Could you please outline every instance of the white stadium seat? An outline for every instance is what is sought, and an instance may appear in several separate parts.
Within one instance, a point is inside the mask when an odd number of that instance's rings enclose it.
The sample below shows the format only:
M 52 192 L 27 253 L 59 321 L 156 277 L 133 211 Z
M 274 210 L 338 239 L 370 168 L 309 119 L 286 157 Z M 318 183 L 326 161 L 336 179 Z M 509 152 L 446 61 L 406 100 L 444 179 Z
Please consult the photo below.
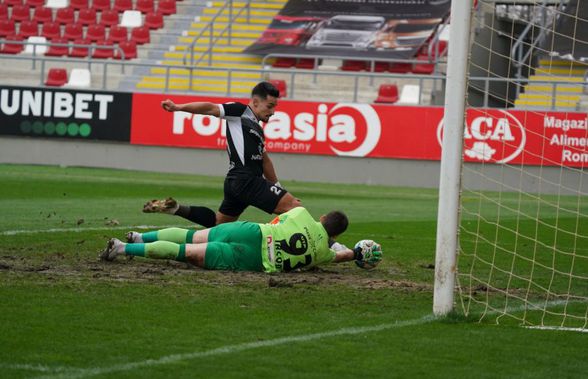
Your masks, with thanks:
M 143 25 L 141 13 L 140 11 L 132 10 L 127 10 L 123 12 L 122 19 L 121 18 L 120 26 L 131 28 L 139 27 Z
M 408 84 L 403 86 L 401 92 L 399 100 L 397 104 L 412 105 L 418 105 L 420 96 L 420 86 L 418 85 Z
M 36 45 L 33 43 L 47 43 L 47 41 L 46 37 L 38 36 L 32 36 L 27 38 L 27 43 L 25 46 L 24 54 L 31 54 L 35 53 L 37 55 L 42 55 L 46 53 L 48 49 L 48 45 Z
M 69 0 L 47 0 L 45 7 L 55 9 L 65 8 L 68 7 L 69 4 Z
M 69 80 L 66 86 L 70 87 L 83 88 L 89 88 L 91 84 L 91 80 L 90 71 L 86 69 L 75 68 L 71 70 Z

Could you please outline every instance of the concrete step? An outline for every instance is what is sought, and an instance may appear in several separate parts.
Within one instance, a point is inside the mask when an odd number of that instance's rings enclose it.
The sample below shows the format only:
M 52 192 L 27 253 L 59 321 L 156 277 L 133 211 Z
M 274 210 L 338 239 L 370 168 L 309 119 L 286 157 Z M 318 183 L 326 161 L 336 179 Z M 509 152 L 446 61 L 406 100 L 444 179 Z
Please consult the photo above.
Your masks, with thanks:
M 231 23 L 232 30 L 258 32 L 263 32 L 267 28 L 266 24 L 262 25 L 254 23 L 248 23 Z M 198 33 L 201 29 L 205 28 L 210 24 L 205 22 L 200 21 L 196 21 L 191 24 L 188 33 L 193 32 Z M 225 22 L 215 22 L 213 25 L 213 30 L 225 30 L 228 24 L 225 20 Z

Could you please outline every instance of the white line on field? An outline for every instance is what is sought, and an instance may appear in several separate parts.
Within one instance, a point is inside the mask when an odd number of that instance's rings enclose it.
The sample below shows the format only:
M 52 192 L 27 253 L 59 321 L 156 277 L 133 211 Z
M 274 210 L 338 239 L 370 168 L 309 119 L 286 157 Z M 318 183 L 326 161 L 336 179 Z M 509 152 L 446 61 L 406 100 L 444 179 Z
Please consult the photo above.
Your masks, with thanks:
M 6 369 L 21 370 L 36 371 L 40 372 L 55 373 L 67 371 L 69 372 L 73 371 L 71 367 L 59 367 L 47 366 L 39 364 L 0 364 L 0 368 Z
M 258 348 L 267 347 L 299 342 L 306 342 L 331 337 L 345 335 L 355 335 L 384 330 L 424 324 L 436 320 L 435 316 L 427 315 L 421 318 L 378 325 L 370 327 L 356 327 L 344 328 L 328 332 L 309 334 L 305 335 L 284 337 L 263 341 L 258 341 L 233 345 L 229 345 L 210 350 L 181 354 L 174 354 L 155 359 L 116 365 L 108 367 L 85 368 L 72 368 L 65 371 L 60 367 L 52 369 L 44 366 L 23 365 L 23 368 L 30 369 L 34 367 L 44 367 L 40 371 L 49 372 L 51 375 L 39 377 L 38 379 L 80 378 L 123 371 L 127 371 L 141 368 L 173 363 L 198 358 L 234 353 Z M 513 307 L 503 311 L 492 311 L 485 314 L 497 314 L 505 312 L 515 312 L 530 308 L 539 309 L 562 305 L 566 302 L 559 300 L 545 303 L 535 304 L 530 303 L 522 306 Z
M 525 326 L 525 328 L 532 329 L 545 330 L 566 331 L 579 332 L 584 333 L 588 333 L 588 329 L 578 328 L 565 327 L 549 326 Z
M 378 325 L 370 327 L 358 327 L 344 328 L 327 332 L 285 337 L 263 341 L 258 341 L 233 345 L 229 345 L 210 350 L 181 354 L 174 354 L 155 359 L 116 365 L 108 367 L 102 367 L 83 369 L 73 369 L 70 371 L 47 376 L 40 377 L 45 379 L 76 378 L 80 378 L 116 372 L 133 370 L 140 368 L 180 362 L 192 359 L 234 353 L 257 348 L 268 347 L 299 342 L 306 342 L 329 337 L 348 335 L 354 335 L 378 331 L 428 323 L 436 319 L 433 315 L 428 315 L 421 318 Z
M 9 236 L 21 234 L 47 233 L 68 232 L 84 232 L 88 231 L 111 230 L 116 230 L 125 229 L 129 230 L 136 229 L 158 229 L 172 227 L 182 227 L 186 228 L 191 226 L 181 226 L 177 224 L 171 225 L 151 225 L 109 226 L 87 227 L 56 228 L 48 229 L 11 230 L 5 231 L 0 232 L 0 235 Z

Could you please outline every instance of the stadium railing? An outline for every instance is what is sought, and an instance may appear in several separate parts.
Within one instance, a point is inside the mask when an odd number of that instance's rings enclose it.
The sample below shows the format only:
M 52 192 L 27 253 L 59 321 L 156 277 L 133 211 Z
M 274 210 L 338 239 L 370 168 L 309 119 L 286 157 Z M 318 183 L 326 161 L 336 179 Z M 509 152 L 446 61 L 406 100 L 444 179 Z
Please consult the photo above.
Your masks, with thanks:
M 259 73 L 267 77 L 274 74 L 283 74 L 289 78 L 287 82 L 289 99 L 296 99 L 296 90 L 297 76 L 306 75 L 320 76 L 324 78 L 352 78 L 354 85 L 350 100 L 354 102 L 358 101 L 360 88 L 360 79 L 412 80 L 418 82 L 422 89 L 424 83 L 439 83 L 443 89 L 447 76 L 438 74 L 428 75 L 404 74 L 365 72 L 328 71 L 313 69 L 286 69 L 266 68 L 256 69 L 207 67 L 206 69 L 222 72 L 227 72 L 227 89 L 225 95 L 230 96 L 237 95 L 231 92 L 231 82 L 234 74 L 240 72 Z M 157 67 L 165 69 L 164 93 L 172 92 L 180 94 L 194 94 L 194 91 L 180 91 L 170 89 L 172 70 L 189 70 L 198 71 L 203 67 L 187 67 L 183 65 L 170 65 L 162 66 L 155 63 L 143 63 L 120 60 L 109 60 L 94 58 L 86 58 L 82 59 L 70 58 L 65 59 L 61 58 L 40 56 L 12 56 L 0 55 L 0 60 L 14 60 L 31 61 L 34 70 L 39 63 L 39 87 L 45 87 L 44 83 L 48 62 L 72 63 L 91 66 L 102 65 L 102 86 L 96 89 L 107 90 L 118 90 L 114 88 L 108 88 L 107 83 L 109 74 L 125 73 L 125 68 L 150 68 Z M 484 77 L 472 77 L 470 82 L 477 83 L 476 87 L 483 91 L 485 95 L 482 107 L 488 107 L 489 101 L 489 90 L 491 82 L 508 82 L 512 84 L 512 79 Z M 570 85 L 564 81 L 537 81 L 533 82 L 553 85 L 553 93 L 557 92 L 558 86 Z M 523 86 L 531 81 L 526 78 L 518 79 L 518 85 Z M 555 99 L 547 109 L 557 110 Z M 426 105 L 422 92 L 419 105 Z M 378 89 L 374 88 L 374 99 Z

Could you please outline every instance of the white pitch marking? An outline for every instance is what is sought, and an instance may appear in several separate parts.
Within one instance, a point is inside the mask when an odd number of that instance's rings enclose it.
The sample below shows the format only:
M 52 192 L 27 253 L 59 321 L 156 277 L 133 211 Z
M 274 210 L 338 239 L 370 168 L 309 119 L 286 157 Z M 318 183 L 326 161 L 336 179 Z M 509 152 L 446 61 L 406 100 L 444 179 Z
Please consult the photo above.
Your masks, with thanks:
M 344 328 L 328 332 L 285 337 L 263 341 L 258 341 L 233 345 L 229 345 L 205 351 L 170 355 L 155 359 L 116 365 L 108 367 L 84 368 L 73 368 L 67 371 L 59 371 L 55 370 L 55 375 L 43 376 L 37 379 L 69 379 L 80 378 L 123 371 L 127 371 L 140 368 L 173 363 L 192 359 L 238 352 L 263 347 L 268 347 L 290 343 L 301 342 L 305 342 L 330 337 L 345 335 L 353 335 L 389 329 L 399 328 L 407 326 L 413 326 L 427 323 L 439 319 L 433 315 L 427 315 L 421 318 L 384 324 L 371 327 L 356 327 Z M 542 309 L 548 307 L 562 305 L 564 301 L 559 300 L 546 303 L 534 304 L 530 303 L 523 306 L 519 306 L 510 308 L 505 311 L 510 312 L 522 311 L 526 308 Z M 503 313 L 504 311 L 499 311 L 495 310 L 486 313 L 487 315 Z M 28 367 L 34 367 L 31 365 L 24 365 Z
M 174 224 L 172 225 L 141 225 L 119 226 L 102 226 L 98 227 L 68 228 L 61 228 L 43 229 L 37 230 L 33 229 L 25 230 L 12 230 L 0 232 L 0 235 L 10 236 L 14 235 L 23 234 L 46 233 L 71 232 L 76 232 L 97 231 L 101 230 L 140 229 L 157 229 L 173 227 L 178 227 L 178 224 Z M 182 226 L 185 227 L 193 227 L 191 226 Z
M 565 327 L 547 326 L 525 326 L 525 328 L 532 329 L 544 330 L 565 331 L 579 332 L 584 333 L 588 333 L 588 329 L 578 328 Z
M 54 367 L 37 364 L 38 365 L 26 364 L 0 364 L 0 367 L 6 369 L 23 370 L 43 372 L 52 373 L 57 373 L 67 371 L 71 371 L 75 369 L 69 367 Z
M 210 350 L 181 354 L 174 354 L 155 359 L 116 365 L 108 367 L 101 367 L 85 369 L 73 369 L 69 372 L 65 372 L 54 375 L 40 377 L 39 379 L 59 379 L 63 378 L 72 379 L 132 370 L 147 367 L 173 363 L 199 358 L 234 353 L 257 348 L 268 347 L 298 342 L 306 342 L 329 337 L 360 334 L 428 323 L 436 319 L 433 315 L 428 315 L 421 318 L 393 323 L 388 323 L 370 327 L 358 327 L 344 328 L 332 331 L 298 336 L 293 336 L 285 337 L 263 341 L 258 341 L 233 345 L 229 345 Z

